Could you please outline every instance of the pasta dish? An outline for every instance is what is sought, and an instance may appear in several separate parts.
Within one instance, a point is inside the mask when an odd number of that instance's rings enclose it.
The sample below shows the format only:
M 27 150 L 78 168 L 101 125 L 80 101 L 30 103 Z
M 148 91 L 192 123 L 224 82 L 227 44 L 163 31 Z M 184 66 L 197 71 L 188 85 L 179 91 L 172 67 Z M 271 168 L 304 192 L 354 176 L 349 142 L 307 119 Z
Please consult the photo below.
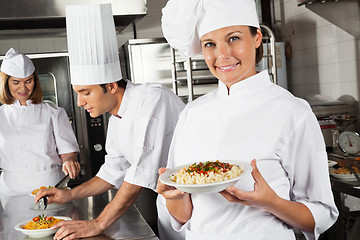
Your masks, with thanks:
M 45 229 L 50 228 L 57 223 L 61 221 L 63 221 L 63 219 L 59 219 L 52 217 L 44 217 L 44 214 L 35 217 L 24 226 L 21 228 L 29 230 Z
M 331 173 L 336 174 L 352 174 L 348 168 L 349 167 L 339 167 L 341 168 L 333 169 L 332 168 Z M 358 167 L 354 166 L 352 167 L 357 174 L 358 172 L 359 174 L 360 170 Z
M 47 187 L 43 186 L 42 185 L 39 189 L 35 189 L 32 191 L 32 195 L 36 195 L 40 189 L 44 189 L 53 188 L 52 186 Z
M 170 180 L 179 184 L 202 184 L 219 182 L 229 180 L 234 178 L 240 175 L 244 170 L 242 166 L 233 165 L 228 163 L 221 162 L 218 160 L 214 162 L 209 161 L 205 163 L 201 162 L 197 164 L 195 163 L 189 166 L 185 167 L 181 169 L 176 173 L 170 176 Z

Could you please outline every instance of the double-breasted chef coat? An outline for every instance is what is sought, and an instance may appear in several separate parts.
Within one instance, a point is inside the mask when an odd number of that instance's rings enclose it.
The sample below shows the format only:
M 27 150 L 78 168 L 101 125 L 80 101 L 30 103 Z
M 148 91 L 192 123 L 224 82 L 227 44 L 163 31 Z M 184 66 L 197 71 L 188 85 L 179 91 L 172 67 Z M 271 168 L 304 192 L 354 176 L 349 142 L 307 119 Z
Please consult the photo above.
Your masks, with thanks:
M 307 102 L 295 97 L 286 90 L 272 83 L 266 70 L 230 86 L 230 91 L 221 81 L 217 89 L 187 105 L 180 117 L 174 135 L 169 154 L 168 168 L 201 161 L 218 160 L 237 160 L 249 162 L 256 158 L 259 171 L 273 190 L 282 198 L 289 200 L 301 202 L 309 208 L 315 220 L 315 228 L 314 233 L 304 233 L 307 239 L 315 239 L 335 222 L 338 214 L 333 198 L 330 185 L 326 150 L 322 134 L 318 122 Z M 178 231 L 182 230 L 186 231 L 186 239 L 204 239 L 208 240 L 223 239 L 265 240 L 295 239 L 293 231 L 289 226 L 267 211 L 237 203 L 230 203 L 218 193 L 208 194 L 191 194 L 193 209 L 191 219 L 184 225 L 179 224 L 168 212 L 159 212 L 160 222 L 164 224 L 171 221 L 173 228 Z M 173 237 L 169 235 L 163 239 L 177 239 L 175 232 Z M 160 195 L 160 199 L 163 204 L 165 199 Z
M 97 176 L 119 188 L 124 180 L 129 183 L 154 190 L 156 189 L 159 168 L 166 166 L 169 148 L 170 144 L 177 121 L 180 114 L 185 105 L 177 96 L 166 87 L 156 83 L 137 84 L 127 81 L 127 84 L 120 108 L 119 107 L 118 116 L 110 116 L 105 147 L 107 154 L 105 157 L 105 161 L 98 172 Z
M 21 106 L 17 99 L 13 104 L 0 106 L 0 167 L 3 171 L 0 177 L 0 194 L 6 194 L 11 196 L 30 193 L 35 189 L 41 186 L 54 186 L 64 175 L 62 171 L 62 161 L 59 155 L 74 152 L 79 152 L 77 141 L 74 133 L 66 113 L 64 109 L 42 102 L 38 104 L 32 104 L 31 100 L 27 100 L 27 106 Z

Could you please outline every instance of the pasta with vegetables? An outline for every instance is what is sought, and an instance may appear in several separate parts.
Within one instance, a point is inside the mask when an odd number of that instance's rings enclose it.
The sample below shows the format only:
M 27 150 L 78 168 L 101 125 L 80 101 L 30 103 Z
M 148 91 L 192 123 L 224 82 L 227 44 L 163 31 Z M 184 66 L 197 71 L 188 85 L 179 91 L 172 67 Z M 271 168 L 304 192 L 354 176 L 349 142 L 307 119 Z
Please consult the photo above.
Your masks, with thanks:
M 244 170 L 242 166 L 233 165 L 228 163 L 221 162 L 218 160 L 214 162 L 210 161 L 203 163 L 201 162 L 197 164 L 195 163 L 189 166 L 185 167 L 181 169 L 176 173 L 170 176 L 170 180 L 179 184 L 202 184 L 219 182 L 229 180 L 234 178 L 240 175 Z
M 45 229 L 50 228 L 57 223 L 61 221 L 63 221 L 63 219 L 58 219 L 51 216 L 52 217 L 44 217 L 44 214 L 35 217 L 24 226 L 21 228 L 29 230 Z

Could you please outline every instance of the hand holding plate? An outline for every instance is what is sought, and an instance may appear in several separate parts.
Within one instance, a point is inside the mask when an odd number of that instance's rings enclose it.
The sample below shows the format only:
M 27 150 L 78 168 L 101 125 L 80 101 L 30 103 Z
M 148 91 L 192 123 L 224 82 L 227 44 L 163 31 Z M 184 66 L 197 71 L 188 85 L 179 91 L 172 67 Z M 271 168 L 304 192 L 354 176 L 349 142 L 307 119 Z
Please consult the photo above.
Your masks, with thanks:
M 233 186 L 227 187 L 229 188 L 219 193 L 230 202 L 235 202 L 247 205 L 264 209 L 269 209 L 268 210 L 272 208 L 273 203 L 278 196 L 268 184 L 259 171 L 256 164 L 256 160 L 252 160 L 251 165 L 253 169 L 252 173 L 251 173 L 255 181 L 254 186 L 254 191 L 247 192 L 239 189 Z
M 158 193 L 162 195 L 165 199 L 174 200 L 181 199 L 188 193 L 183 192 L 179 190 L 174 187 L 167 185 L 158 180 L 157 189 L 156 189 Z M 165 168 L 160 168 L 158 171 L 159 175 L 163 174 L 166 170 Z

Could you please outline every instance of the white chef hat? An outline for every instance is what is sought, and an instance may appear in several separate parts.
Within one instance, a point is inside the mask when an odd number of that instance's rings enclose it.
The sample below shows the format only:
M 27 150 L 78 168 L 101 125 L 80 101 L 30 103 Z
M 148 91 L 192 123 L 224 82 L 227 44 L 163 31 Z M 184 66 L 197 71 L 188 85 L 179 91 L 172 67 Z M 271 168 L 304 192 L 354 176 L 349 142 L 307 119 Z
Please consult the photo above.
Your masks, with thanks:
M 111 4 L 95 4 L 93 5 L 70 5 L 66 7 L 66 22 L 68 47 L 70 66 L 71 83 L 74 85 L 88 85 L 103 84 L 117 81 L 122 79 L 115 28 L 111 6 Z
M 20 78 L 26 78 L 33 74 L 35 70 L 34 64 L 32 62 L 28 57 L 12 48 L 10 48 L 7 52 L 3 61 L 1 65 L 1 71 L 10 76 Z
M 172 47 L 178 50 L 183 57 L 194 56 L 200 54 L 201 52 L 200 38 L 206 33 L 225 27 L 239 25 L 254 26 L 252 27 L 260 28 L 254 0 L 169 0 L 167 4 L 162 10 L 162 28 L 164 36 Z

